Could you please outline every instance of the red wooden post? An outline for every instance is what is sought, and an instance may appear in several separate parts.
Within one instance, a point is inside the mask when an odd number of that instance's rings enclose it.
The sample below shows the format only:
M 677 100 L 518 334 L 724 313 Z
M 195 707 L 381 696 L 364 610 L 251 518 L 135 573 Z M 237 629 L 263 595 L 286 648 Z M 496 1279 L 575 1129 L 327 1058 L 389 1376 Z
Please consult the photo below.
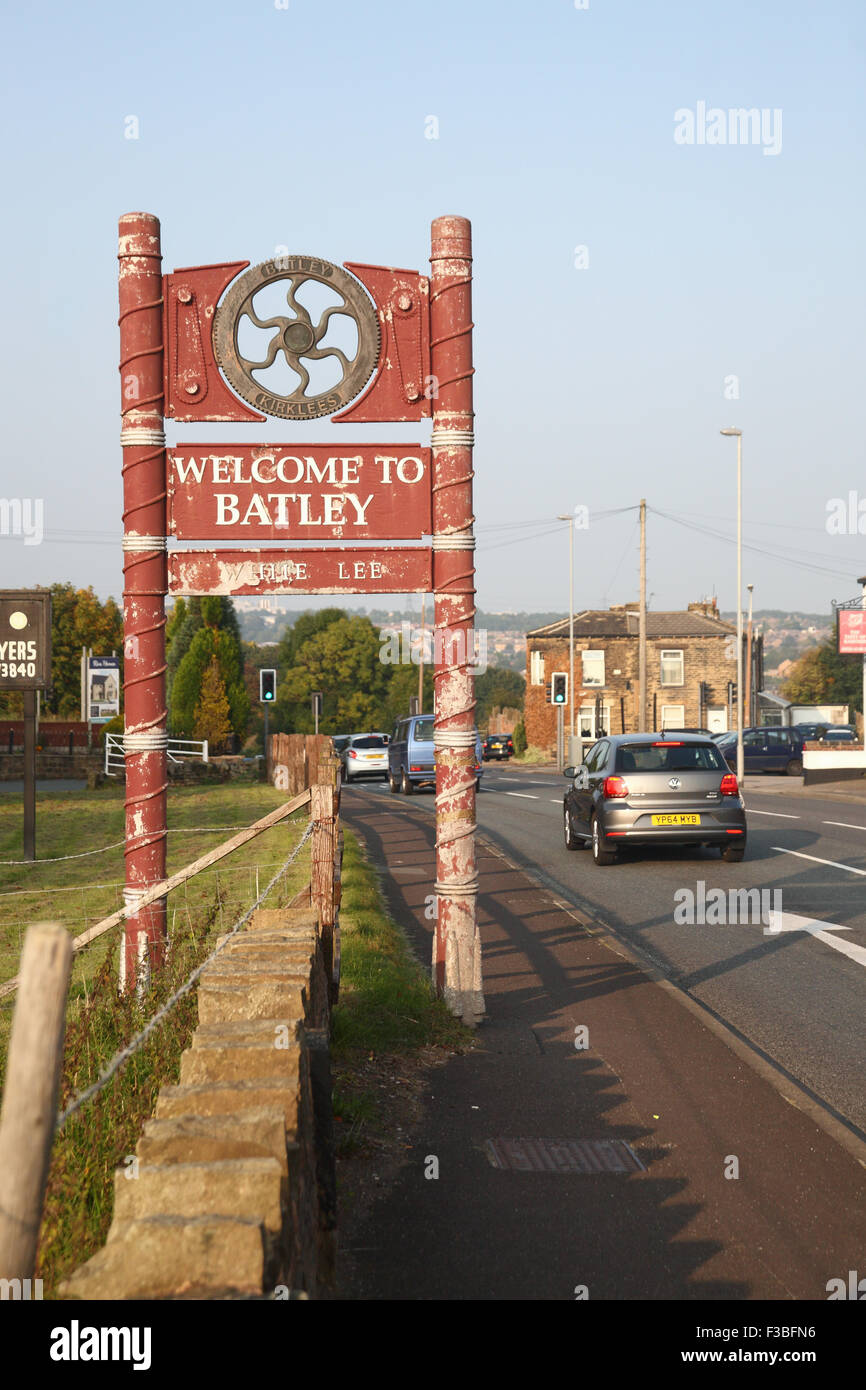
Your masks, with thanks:
M 165 682 L 166 509 L 163 361 L 163 303 L 159 220 L 147 213 L 130 213 L 119 220 L 119 305 L 124 521 L 124 671 L 126 782 L 126 906 L 133 905 L 148 887 L 166 876 L 166 748 L 167 744 Z M 127 919 L 125 945 L 121 961 L 120 988 L 129 988 L 144 977 L 163 958 L 166 928 L 166 907 L 164 899 Z
M 477 877 L 475 855 L 475 731 L 474 656 L 474 545 L 472 499 L 473 409 L 471 315 L 471 227 L 467 218 L 441 216 L 432 223 L 430 314 L 433 400 L 432 463 L 433 495 L 433 580 L 435 611 L 435 709 L 434 742 L 436 753 L 436 884 L 438 908 L 433 957 L 433 978 L 438 991 L 463 1022 L 474 1026 L 484 1014 L 480 941 L 476 921 Z

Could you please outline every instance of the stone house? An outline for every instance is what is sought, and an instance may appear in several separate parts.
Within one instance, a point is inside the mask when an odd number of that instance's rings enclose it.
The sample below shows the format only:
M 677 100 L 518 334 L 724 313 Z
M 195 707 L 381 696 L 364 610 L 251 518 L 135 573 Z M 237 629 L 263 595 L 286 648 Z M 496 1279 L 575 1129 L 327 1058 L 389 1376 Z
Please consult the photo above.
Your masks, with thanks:
M 647 611 L 647 728 L 707 728 L 713 732 L 736 728 L 736 625 L 720 618 L 715 600 L 690 603 L 686 611 Z M 608 733 L 639 732 L 638 711 L 639 669 L 638 603 L 627 603 L 604 610 L 587 610 L 574 615 L 575 732 L 586 738 L 595 738 L 602 729 Z M 555 751 L 557 710 L 547 699 L 552 673 L 570 671 L 568 618 L 526 634 L 527 685 L 524 718 L 527 743 Z M 754 713 L 763 680 L 761 635 L 752 641 L 752 704 Z M 564 706 L 564 726 L 566 737 L 570 730 L 570 703 Z M 744 671 L 747 660 L 746 638 L 744 634 Z

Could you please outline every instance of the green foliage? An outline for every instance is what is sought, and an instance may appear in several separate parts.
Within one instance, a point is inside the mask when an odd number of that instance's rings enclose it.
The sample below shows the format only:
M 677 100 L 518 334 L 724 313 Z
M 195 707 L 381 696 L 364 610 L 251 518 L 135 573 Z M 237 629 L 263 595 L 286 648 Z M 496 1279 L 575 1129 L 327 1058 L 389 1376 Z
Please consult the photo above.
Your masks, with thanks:
M 346 611 L 338 608 L 325 608 L 320 610 L 303 612 L 298 616 L 293 625 L 285 630 L 276 650 L 276 660 L 270 664 L 288 669 L 294 665 L 299 651 L 310 638 L 323 631 L 333 623 L 348 618 Z
M 517 672 L 504 667 L 490 666 L 484 673 L 476 678 L 475 686 L 476 696 L 476 722 L 480 729 L 487 725 L 492 710 L 496 708 L 515 708 L 522 711 L 524 706 L 525 692 L 525 679 Z
M 197 737 L 193 732 L 205 674 L 212 661 L 216 660 L 228 702 L 231 730 L 240 736 L 245 734 L 249 711 L 249 699 L 243 680 L 242 661 L 238 646 L 230 634 L 210 627 L 201 627 L 192 637 L 189 648 L 178 667 L 172 686 L 169 721 L 172 734 L 177 737 Z
M 228 701 L 231 730 L 240 737 L 245 736 L 250 713 L 250 699 L 244 683 L 243 655 L 236 615 L 231 600 L 222 596 L 190 599 L 186 615 L 179 618 L 172 638 L 168 657 L 169 679 L 169 728 L 175 737 L 197 737 L 193 731 L 205 673 L 215 657 Z
M 299 647 L 283 681 L 278 687 L 275 724 L 277 728 L 293 732 L 311 732 L 315 729 L 310 697 L 313 690 L 323 691 L 323 710 L 319 728 L 323 733 L 379 728 L 386 717 L 386 701 L 392 669 L 379 661 L 380 642 L 378 632 L 367 618 L 342 616 L 315 631 Z
M 796 664 L 787 679 L 780 687 L 782 695 L 796 704 L 848 704 L 852 710 L 862 711 L 863 701 L 862 670 L 862 657 L 838 654 L 835 632 L 824 644 L 805 653 Z
M 524 723 L 522 719 L 516 726 L 513 735 L 513 741 L 515 756 L 521 756 L 526 752 L 527 746 L 527 741 Z
M 208 741 L 209 750 L 220 751 L 225 745 L 232 731 L 229 701 L 216 654 L 214 654 L 204 674 L 199 699 L 195 709 L 193 728 L 193 738 Z

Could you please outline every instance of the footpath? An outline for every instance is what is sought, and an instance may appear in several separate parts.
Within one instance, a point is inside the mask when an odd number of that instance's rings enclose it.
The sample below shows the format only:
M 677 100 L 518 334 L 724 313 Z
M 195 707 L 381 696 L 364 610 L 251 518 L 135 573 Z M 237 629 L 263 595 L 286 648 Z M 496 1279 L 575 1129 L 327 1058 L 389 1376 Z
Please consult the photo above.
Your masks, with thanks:
M 475 1048 L 431 1071 L 423 1114 L 399 1173 L 367 1210 L 352 1221 L 342 1298 L 377 1300 L 827 1300 L 829 1280 L 866 1275 L 866 1146 L 668 982 L 662 981 L 584 914 L 537 886 L 480 835 L 478 916 L 483 940 L 487 1012 Z M 343 803 L 343 815 L 381 871 L 388 906 L 425 962 L 430 960 L 434 822 L 421 797 L 387 799 L 379 792 L 356 787 Z

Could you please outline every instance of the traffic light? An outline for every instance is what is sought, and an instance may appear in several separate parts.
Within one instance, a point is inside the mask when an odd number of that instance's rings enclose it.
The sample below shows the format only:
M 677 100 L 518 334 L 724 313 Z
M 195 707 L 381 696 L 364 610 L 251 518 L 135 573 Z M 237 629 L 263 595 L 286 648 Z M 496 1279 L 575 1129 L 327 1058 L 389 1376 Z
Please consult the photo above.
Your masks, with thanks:
M 701 706 L 706 706 L 709 702 L 709 689 L 707 681 L 701 681 L 700 684 L 699 699 Z
M 553 673 L 552 678 L 552 703 L 555 705 L 566 705 L 568 696 L 568 677 L 566 673 Z
M 259 701 L 265 704 L 274 703 L 276 694 L 277 673 L 275 669 L 260 669 L 259 675 L 260 679 L 259 682 L 260 688 Z

